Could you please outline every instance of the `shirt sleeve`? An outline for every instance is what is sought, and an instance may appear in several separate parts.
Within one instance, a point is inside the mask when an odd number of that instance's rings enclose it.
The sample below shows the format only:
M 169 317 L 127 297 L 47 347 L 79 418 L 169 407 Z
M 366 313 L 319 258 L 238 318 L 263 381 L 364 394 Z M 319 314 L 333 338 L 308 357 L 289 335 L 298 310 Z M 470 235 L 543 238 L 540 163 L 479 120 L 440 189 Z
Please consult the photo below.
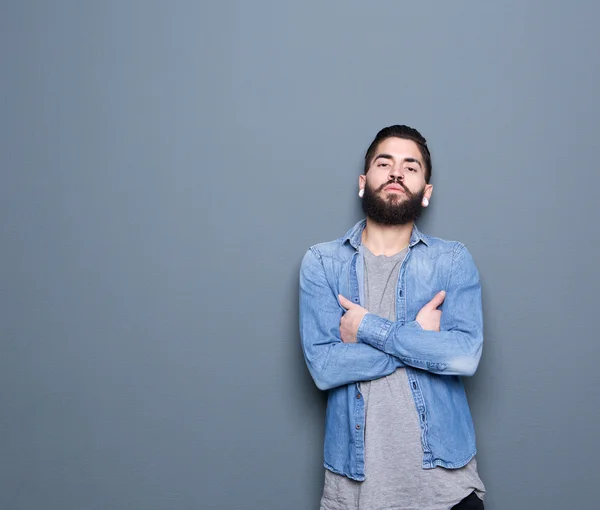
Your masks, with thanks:
M 319 389 L 325 390 L 354 382 L 377 379 L 392 373 L 405 364 L 396 357 L 365 343 L 343 343 L 340 336 L 340 321 L 344 311 L 337 299 L 337 290 L 327 279 L 321 255 L 314 249 L 309 249 L 302 262 L 300 272 L 300 333 L 304 356 L 310 373 Z
M 475 373 L 481 357 L 483 341 L 483 325 L 480 281 L 478 272 L 472 257 L 464 245 L 459 243 L 453 254 L 451 274 L 444 302 L 440 332 L 424 330 L 416 320 L 403 324 L 393 322 L 370 313 L 366 314 L 358 329 L 357 338 L 360 343 L 370 345 L 383 352 L 399 358 L 407 365 L 439 374 L 471 376 Z

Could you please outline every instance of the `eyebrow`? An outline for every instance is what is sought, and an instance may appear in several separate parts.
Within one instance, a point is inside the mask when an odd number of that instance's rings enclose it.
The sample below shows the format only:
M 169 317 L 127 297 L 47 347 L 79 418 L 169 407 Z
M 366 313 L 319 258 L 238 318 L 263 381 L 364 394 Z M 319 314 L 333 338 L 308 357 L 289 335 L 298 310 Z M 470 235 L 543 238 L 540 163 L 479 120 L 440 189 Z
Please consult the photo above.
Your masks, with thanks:
M 418 159 L 410 157 L 408 157 L 403 159 L 403 162 L 410 163 L 415 163 L 422 167 L 421 163 Z M 375 161 L 380 158 L 394 160 L 393 156 L 392 155 L 383 153 L 376 156 L 373 161 Z

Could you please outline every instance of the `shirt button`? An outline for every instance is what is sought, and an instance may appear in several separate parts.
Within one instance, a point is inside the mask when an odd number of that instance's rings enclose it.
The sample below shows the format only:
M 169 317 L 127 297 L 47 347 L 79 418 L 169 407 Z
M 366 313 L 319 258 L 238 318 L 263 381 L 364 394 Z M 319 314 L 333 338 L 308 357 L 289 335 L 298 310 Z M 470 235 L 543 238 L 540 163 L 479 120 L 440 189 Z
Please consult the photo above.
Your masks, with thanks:
M 356 396 L 357 399 L 360 399 L 361 398 L 361 394 L 359 393 L 357 393 Z
M 361 427 L 360 424 L 356 424 L 356 429 L 359 430 L 360 430 Z

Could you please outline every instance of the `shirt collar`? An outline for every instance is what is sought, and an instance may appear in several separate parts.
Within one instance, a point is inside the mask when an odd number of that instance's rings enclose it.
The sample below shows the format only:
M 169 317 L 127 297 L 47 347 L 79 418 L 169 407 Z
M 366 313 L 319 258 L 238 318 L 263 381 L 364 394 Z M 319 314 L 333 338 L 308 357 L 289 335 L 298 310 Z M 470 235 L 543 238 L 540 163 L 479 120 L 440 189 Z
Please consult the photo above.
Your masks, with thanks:
M 343 243 L 349 242 L 354 248 L 358 250 L 362 243 L 362 233 L 366 225 L 366 218 L 360 221 L 346 233 L 342 239 Z M 422 241 L 426 246 L 430 246 L 427 239 L 419 230 L 416 225 L 413 224 L 409 246 L 412 247 Z

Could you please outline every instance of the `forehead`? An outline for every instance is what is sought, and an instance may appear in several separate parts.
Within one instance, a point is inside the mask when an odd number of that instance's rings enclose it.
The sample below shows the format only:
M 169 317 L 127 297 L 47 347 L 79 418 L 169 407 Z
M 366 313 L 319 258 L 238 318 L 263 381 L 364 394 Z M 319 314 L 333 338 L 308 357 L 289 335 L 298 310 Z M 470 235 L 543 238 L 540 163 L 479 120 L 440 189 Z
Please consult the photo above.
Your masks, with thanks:
M 414 158 L 421 162 L 422 162 L 422 157 L 418 146 L 414 141 L 395 137 L 385 139 L 379 144 L 375 153 L 375 158 L 378 155 L 383 153 L 388 154 L 398 159 L 402 159 L 407 157 Z

